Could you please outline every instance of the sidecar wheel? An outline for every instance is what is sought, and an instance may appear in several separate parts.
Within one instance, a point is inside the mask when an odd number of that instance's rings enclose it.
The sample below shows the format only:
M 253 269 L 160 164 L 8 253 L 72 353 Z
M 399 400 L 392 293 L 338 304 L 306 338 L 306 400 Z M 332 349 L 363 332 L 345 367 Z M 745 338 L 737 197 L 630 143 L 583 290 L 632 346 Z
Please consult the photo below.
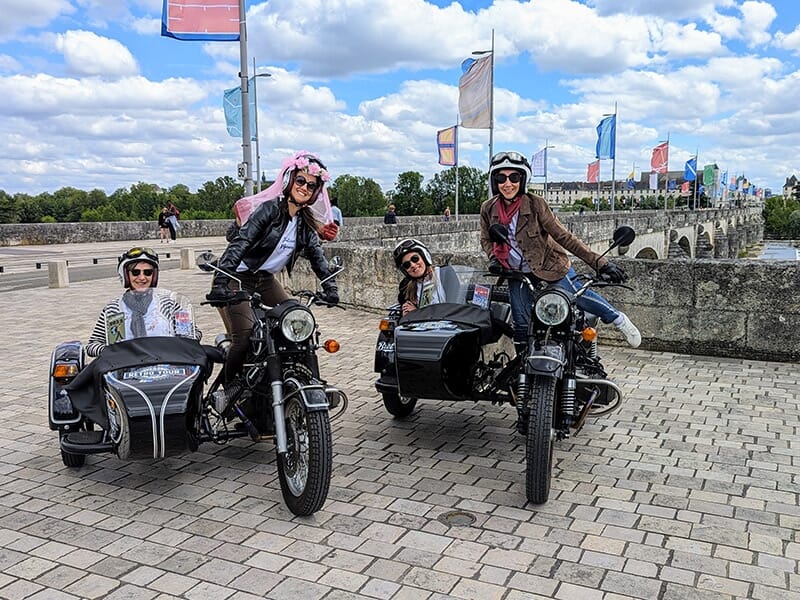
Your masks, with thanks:
M 309 412 L 298 395 L 293 395 L 284 406 L 287 435 L 287 452 L 278 456 L 278 471 L 282 494 L 286 504 L 292 513 L 298 516 L 311 515 L 322 507 L 327 498 L 332 472 L 332 443 L 330 423 L 327 411 Z
M 413 412 L 417 402 L 417 398 L 403 397 L 393 393 L 383 393 L 382 395 L 385 408 L 390 414 L 397 418 L 404 418 L 408 416 Z
M 554 446 L 553 416 L 556 386 L 556 379 L 551 377 L 535 376 L 531 382 L 530 414 L 526 439 L 526 493 L 528 501 L 534 504 L 542 504 L 548 500 L 551 482 Z

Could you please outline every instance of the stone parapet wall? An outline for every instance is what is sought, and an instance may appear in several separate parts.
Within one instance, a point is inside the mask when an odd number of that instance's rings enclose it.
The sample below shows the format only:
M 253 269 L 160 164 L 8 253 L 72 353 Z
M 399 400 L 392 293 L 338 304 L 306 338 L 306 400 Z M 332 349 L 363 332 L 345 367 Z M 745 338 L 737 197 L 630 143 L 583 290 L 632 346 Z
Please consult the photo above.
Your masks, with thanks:
M 144 240 L 148 239 L 159 240 L 160 232 L 157 221 L 123 221 L 119 222 L 44 223 L 30 224 L 0 224 L 0 246 L 41 245 L 71 243 L 86 243 L 108 241 Z M 178 235 L 184 237 L 211 237 L 224 236 L 231 220 L 181 220 Z
M 653 261 L 619 258 L 620 262 L 630 276 L 631 291 L 620 288 L 607 288 L 602 291 L 619 309 L 627 313 L 642 331 L 643 348 L 701 355 L 784 361 L 800 361 L 800 300 L 797 294 L 797 283 L 800 279 L 800 262 L 715 259 Z M 337 279 L 343 303 L 378 311 L 395 302 L 400 275 L 393 265 L 390 248 L 357 248 L 344 244 L 331 244 L 326 247 L 326 255 L 341 255 L 347 268 Z M 469 265 L 483 271 L 487 263 L 480 254 L 442 251 L 435 254 L 438 262 Z M 315 287 L 315 281 L 306 261 L 299 261 L 292 277 L 284 279 L 287 286 L 293 289 Z M 606 343 L 623 344 L 623 338 L 613 326 L 602 326 L 601 339 Z

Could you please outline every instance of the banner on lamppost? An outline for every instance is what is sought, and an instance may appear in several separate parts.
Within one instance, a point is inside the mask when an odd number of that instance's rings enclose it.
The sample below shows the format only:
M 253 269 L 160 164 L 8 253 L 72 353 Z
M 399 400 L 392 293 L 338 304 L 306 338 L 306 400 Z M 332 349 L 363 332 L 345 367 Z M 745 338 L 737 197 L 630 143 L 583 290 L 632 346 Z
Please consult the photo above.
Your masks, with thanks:
M 490 53 L 478 59 L 467 59 L 461 64 L 464 72 L 459 81 L 459 112 L 461 120 L 461 126 L 465 128 L 482 129 L 491 129 L 492 75 L 492 54 Z
M 181 40 L 224 41 L 238 41 L 240 37 L 239 0 L 164 0 L 162 10 L 162 24 L 161 35 Z

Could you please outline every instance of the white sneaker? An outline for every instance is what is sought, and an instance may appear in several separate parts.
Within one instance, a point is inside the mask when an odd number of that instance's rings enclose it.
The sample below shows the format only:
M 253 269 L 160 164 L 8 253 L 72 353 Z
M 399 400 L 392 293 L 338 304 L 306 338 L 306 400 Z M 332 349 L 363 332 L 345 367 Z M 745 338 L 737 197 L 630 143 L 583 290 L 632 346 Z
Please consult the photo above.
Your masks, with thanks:
M 619 313 L 622 319 L 620 323 L 615 325 L 624 335 L 629 345 L 633 348 L 637 348 L 641 343 L 641 335 L 638 329 L 624 313 Z

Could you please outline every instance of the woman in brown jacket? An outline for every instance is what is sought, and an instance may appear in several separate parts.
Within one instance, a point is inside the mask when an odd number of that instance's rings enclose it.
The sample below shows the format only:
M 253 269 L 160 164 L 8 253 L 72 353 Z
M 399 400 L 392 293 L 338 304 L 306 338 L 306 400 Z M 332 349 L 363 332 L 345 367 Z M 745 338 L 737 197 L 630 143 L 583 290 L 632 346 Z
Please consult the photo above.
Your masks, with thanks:
M 531 176 L 531 168 L 526 158 L 517 152 L 501 152 L 492 157 L 489 175 L 494 196 L 482 204 L 480 212 L 482 248 L 490 260 L 489 269 L 494 272 L 505 270 L 520 271 L 531 279 L 557 283 L 568 291 L 576 291 L 581 285 L 567 255 L 568 250 L 612 281 L 620 283 L 626 280 L 625 272 L 618 266 L 593 251 L 561 224 L 543 198 L 526 192 L 526 185 Z M 617 310 L 602 296 L 588 289 L 578 300 L 578 306 L 586 312 L 596 315 L 605 323 L 612 323 L 621 331 L 631 347 L 638 347 L 641 342 L 640 332 L 624 313 Z M 519 351 L 525 343 L 532 301 L 529 287 L 516 280 L 510 280 L 509 293 L 514 325 L 514 342 Z M 505 244 L 494 244 L 489 237 L 489 228 L 494 222 L 507 226 L 512 250 Z

